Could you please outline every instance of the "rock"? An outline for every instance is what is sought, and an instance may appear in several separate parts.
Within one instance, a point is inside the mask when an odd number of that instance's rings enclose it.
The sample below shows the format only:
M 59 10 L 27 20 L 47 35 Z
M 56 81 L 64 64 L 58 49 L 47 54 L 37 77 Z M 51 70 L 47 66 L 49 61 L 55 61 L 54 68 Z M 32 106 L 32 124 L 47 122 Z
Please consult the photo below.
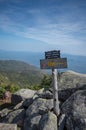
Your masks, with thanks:
M 72 94 L 79 90 L 86 90 L 86 84 L 80 86 L 79 84 L 79 87 L 71 88 L 66 89 L 62 90 L 59 90 L 58 94 L 59 96 L 59 100 L 62 102 L 66 101 Z
M 33 98 L 33 99 L 40 98 L 38 97 L 45 99 L 52 99 L 53 97 L 53 95 L 51 91 L 47 90 L 46 90 L 44 88 L 40 89 L 38 92 L 37 90 L 37 94 L 36 92 Z
M 49 100 L 40 98 L 36 98 L 38 99 L 34 100 L 33 104 L 30 105 L 26 111 L 26 116 L 30 116 L 28 117 L 33 116 L 36 114 L 41 114 L 41 115 L 47 112 L 53 108 L 53 99 Z
M 74 93 L 79 90 L 86 90 L 86 74 L 82 74 L 71 71 L 66 71 L 68 72 L 60 73 L 58 76 L 58 86 L 59 90 L 58 93 L 59 101 L 63 103 L 65 101 Z M 51 84 L 51 88 L 50 86 L 49 90 L 52 94 L 53 92 L 53 84 Z
M 36 91 L 28 89 L 22 89 L 18 91 L 14 94 L 12 94 L 12 99 L 11 97 L 12 104 L 15 104 L 13 105 L 17 104 L 22 101 L 29 98 L 32 98 L 36 92 Z
M 42 94 L 44 92 L 44 88 L 43 88 L 39 90 L 38 89 L 37 94 Z
M 7 116 L 9 112 L 13 111 L 7 108 L 4 109 L 0 111 L 0 116 L 1 118 Z
M 22 105 L 26 110 L 33 102 L 33 98 L 28 98 L 30 99 L 26 99 L 23 103 Z
M 60 115 L 58 123 L 58 129 L 60 130 L 64 130 L 66 118 L 65 114 L 61 114 L 63 115 Z
M 51 87 L 49 90 L 41 89 L 38 91 L 36 91 L 28 89 L 22 89 L 12 95 L 12 103 L 17 106 L 12 106 L 12 109 L 8 109 L 6 108 L 1 111 L 0 110 L 0 115 L 2 119 L 0 119 L 0 122 L 7 123 L 16 123 L 20 129 L 25 130 L 57 130 L 57 118 L 55 114 L 53 112 L 53 90 Z M 58 121 L 58 125 L 59 129 L 60 130 L 64 129 L 66 125 L 67 130 L 86 130 L 86 75 L 83 75 L 72 72 L 66 72 L 61 74 L 60 79 L 58 76 L 59 86 L 59 100 L 61 101 L 60 105 L 61 111 Z
M 62 102 L 66 101 L 72 94 L 79 90 L 86 90 L 86 74 L 82 74 L 71 71 L 66 71 L 68 72 L 65 72 L 59 75 L 58 79 L 59 93 L 59 100 Z
M 17 125 L 15 124 L 10 124 L 0 123 L 0 130 L 17 130 Z
M 66 117 L 66 124 L 67 130 L 86 130 L 86 90 L 80 90 L 82 91 L 78 91 L 72 95 L 69 99 L 64 102 L 61 108 L 62 109 L 62 113 L 65 113 Z
M 49 90 L 45 90 L 42 94 L 39 94 L 40 99 L 41 98 L 48 99 L 53 99 L 53 95 Z
M 35 99 L 31 105 L 30 105 L 26 111 L 26 117 L 24 125 L 24 130 L 39 130 L 39 122 L 41 118 L 41 116 L 42 116 L 50 110 L 52 109 L 53 105 L 53 100 L 49 100 L 40 98 L 36 98 L 38 99 Z
M 39 130 L 57 130 L 57 119 L 56 115 L 50 112 L 49 112 L 45 114 L 44 114 L 41 119 L 39 123 Z
M 37 115 L 31 118 L 27 117 L 29 118 L 26 118 L 24 125 L 24 130 L 39 130 L 39 122 L 41 118 L 41 115 Z
M 13 109 L 13 110 L 22 109 L 23 109 L 23 101 L 22 101 L 16 105 Z
M 23 126 L 24 121 L 25 117 L 25 110 L 21 109 L 20 109 L 13 111 L 9 113 L 3 121 L 3 123 L 15 123 L 19 126 Z
M 33 100 L 35 100 L 40 97 L 38 96 L 37 92 L 35 95 L 34 93 Z
M 58 82 L 59 90 L 64 90 L 70 88 L 74 88 L 79 87 L 85 85 L 86 85 L 86 74 L 82 74 L 71 71 L 66 71 L 68 72 L 65 72 L 61 74 L 60 75 L 58 78 Z
M 15 105 L 21 102 L 22 101 L 23 101 L 22 97 L 21 96 L 16 94 L 12 94 L 11 101 L 13 105 Z
M 35 90 L 27 89 L 22 89 L 18 91 L 17 90 L 16 94 L 21 96 L 21 97 L 25 99 L 33 97 L 33 95 L 37 92 Z

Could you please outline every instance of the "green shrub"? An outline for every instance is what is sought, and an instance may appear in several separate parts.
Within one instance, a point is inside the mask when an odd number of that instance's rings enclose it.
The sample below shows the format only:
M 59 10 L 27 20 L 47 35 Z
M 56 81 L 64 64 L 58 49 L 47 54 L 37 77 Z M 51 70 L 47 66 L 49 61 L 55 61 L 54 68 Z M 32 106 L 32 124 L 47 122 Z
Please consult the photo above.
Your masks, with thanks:
M 44 75 L 41 81 L 40 87 L 41 85 L 42 89 L 44 87 L 45 88 L 49 88 L 51 83 L 52 83 L 52 76 L 50 75 Z
M 10 92 L 13 93 L 14 93 L 20 89 L 20 87 L 18 86 L 13 85 L 11 86 L 10 87 Z
M 2 98 L 5 92 L 5 89 L 2 87 L 0 87 L 0 98 Z
M 12 83 L 13 84 L 10 84 L 4 87 L 4 89 L 7 91 L 11 91 L 9 92 L 13 93 L 19 90 L 21 88 L 17 85 Z

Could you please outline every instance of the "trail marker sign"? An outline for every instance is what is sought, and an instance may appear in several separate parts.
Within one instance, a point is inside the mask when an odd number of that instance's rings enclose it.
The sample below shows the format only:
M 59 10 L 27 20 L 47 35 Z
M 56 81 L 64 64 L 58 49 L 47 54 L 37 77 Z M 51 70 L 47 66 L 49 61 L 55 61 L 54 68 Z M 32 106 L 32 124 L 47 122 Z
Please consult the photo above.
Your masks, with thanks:
M 40 60 L 40 68 L 43 69 L 50 69 L 54 68 L 58 69 L 67 68 L 67 58 L 59 58 L 55 59 L 46 59 Z
M 53 59 L 60 58 L 60 50 L 56 51 L 58 50 L 55 50 L 51 51 L 45 52 L 45 59 Z
M 52 69 L 53 83 L 53 97 L 54 109 L 54 113 L 58 116 L 60 113 L 59 105 L 58 96 L 58 89 L 57 74 L 57 69 L 67 68 L 67 58 L 61 58 L 60 54 L 60 50 L 55 50 L 51 51 L 45 52 L 45 59 L 41 59 L 40 62 L 40 68 L 43 69 Z

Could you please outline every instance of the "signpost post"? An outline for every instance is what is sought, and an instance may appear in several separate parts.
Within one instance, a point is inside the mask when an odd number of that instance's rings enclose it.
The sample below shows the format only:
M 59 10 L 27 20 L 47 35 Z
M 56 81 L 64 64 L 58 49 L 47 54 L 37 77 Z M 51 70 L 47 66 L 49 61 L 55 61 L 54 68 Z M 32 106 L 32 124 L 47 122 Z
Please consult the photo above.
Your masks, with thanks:
M 58 89 L 57 74 L 57 69 L 67 68 L 67 58 L 61 58 L 60 54 L 60 50 L 55 50 L 51 51 L 45 52 L 45 59 L 40 60 L 40 68 L 43 69 L 52 69 L 53 83 L 53 99 L 54 109 L 54 113 L 58 116 L 60 113 L 59 105 L 58 94 Z

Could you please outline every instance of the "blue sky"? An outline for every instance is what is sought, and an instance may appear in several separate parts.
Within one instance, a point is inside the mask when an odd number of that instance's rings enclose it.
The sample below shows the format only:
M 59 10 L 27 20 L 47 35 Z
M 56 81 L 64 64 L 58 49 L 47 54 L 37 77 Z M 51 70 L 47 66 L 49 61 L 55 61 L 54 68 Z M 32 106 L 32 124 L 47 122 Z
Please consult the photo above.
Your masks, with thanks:
M 79 55 L 85 55 L 86 57 L 86 0 L 0 0 L 0 50 L 8 50 L 15 51 L 13 50 L 22 51 L 32 51 L 37 52 L 41 51 L 56 50 L 60 49 L 63 53 L 67 53 Z

